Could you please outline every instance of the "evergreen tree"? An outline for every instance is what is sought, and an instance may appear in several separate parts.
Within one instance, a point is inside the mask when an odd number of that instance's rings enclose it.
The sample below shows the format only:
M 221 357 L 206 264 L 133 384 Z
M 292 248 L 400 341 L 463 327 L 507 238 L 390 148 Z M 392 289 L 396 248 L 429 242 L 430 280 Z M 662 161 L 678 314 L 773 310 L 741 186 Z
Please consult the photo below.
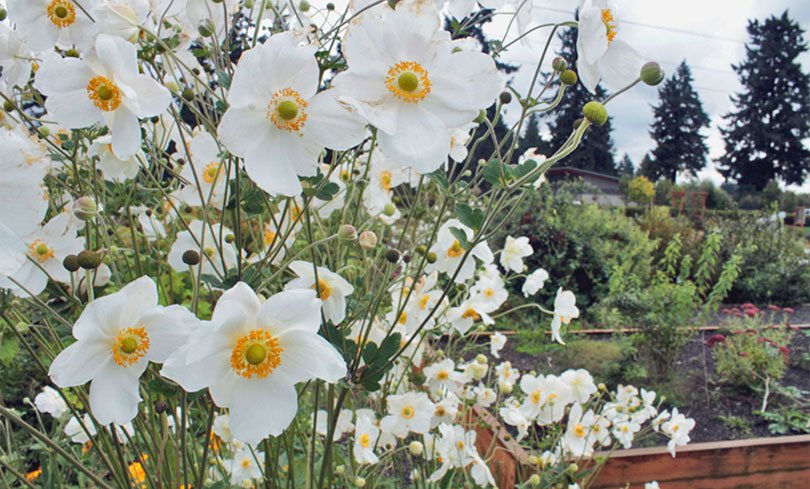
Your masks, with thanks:
M 780 17 L 772 16 L 761 23 L 757 20 L 749 21 L 747 29 L 752 41 L 746 47 L 747 57 L 741 64 L 732 66 L 739 76 L 744 90 L 731 98 L 737 110 L 724 116 L 728 127 L 721 130 L 725 144 L 725 154 L 718 161 L 721 173 L 727 178 L 735 179 L 740 186 L 762 190 L 771 179 L 779 178 L 789 184 L 802 184 L 810 171 L 810 152 L 803 142 L 810 134 L 810 75 L 803 72 L 796 58 L 808 49 L 802 35 L 804 31 L 785 12 Z
M 653 168 L 655 164 L 649 153 L 645 153 L 644 157 L 640 163 L 639 168 L 637 174 L 640 176 L 645 176 L 652 181 L 658 180 L 653 177 L 654 172 L 654 168 Z
M 611 117 L 603 126 L 593 126 L 587 130 L 579 147 L 570 155 L 560 162 L 560 166 L 574 167 L 612 175 L 617 175 L 617 171 L 614 159 L 614 148 L 611 136 Z M 602 86 L 597 86 L 595 95 L 590 94 L 580 82 L 575 85 L 568 86 L 559 105 L 547 114 L 551 119 L 550 124 L 551 138 L 549 145 L 551 154 L 561 147 L 573 131 L 575 121 L 582 117 L 582 107 L 591 100 L 604 100 L 606 93 Z M 577 31 L 573 28 L 563 29 L 559 36 L 563 46 L 558 54 L 566 59 L 571 66 L 576 58 L 576 41 Z
M 700 129 L 709 127 L 710 121 L 702 106 L 700 99 L 692 86 L 693 79 L 688 66 L 684 60 L 678 67 L 674 75 L 658 89 L 659 105 L 653 107 L 654 119 L 650 133 L 657 145 L 653 151 L 653 160 L 646 176 L 653 181 L 663 177 L 675 181 L 678 171 L 687 171 L 696 177 L 697 171 L 705 167 L 708 148 L 705 142 L 706 136 L 700 134 Z
M 620 175 L 634 175 L 635 168 L 631 158 L 630 158 L 629 154 L 625 153 L 621 162 L 620 162 L 618 170 Z
M 529 116 L 528 121 L 523 134 L 519 139 L 517 154 L 520 155 L 530 148 L 540 148 L 541 153 L 545 145 L 545 142 L 540 133 L 540 120 L 536 113 L 534 113 Z

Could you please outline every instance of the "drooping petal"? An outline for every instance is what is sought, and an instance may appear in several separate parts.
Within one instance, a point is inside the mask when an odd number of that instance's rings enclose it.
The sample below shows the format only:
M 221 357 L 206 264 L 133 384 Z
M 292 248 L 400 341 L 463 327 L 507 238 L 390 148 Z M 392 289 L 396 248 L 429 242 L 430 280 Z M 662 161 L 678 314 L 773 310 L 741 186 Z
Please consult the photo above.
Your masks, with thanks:
M 332 345 L 319 335 L 304 330 L 290 330 L 283 333 L 279 338 L 279 342 L 284 349 L 281 355 L 281 365 L 277 371 L 284 373 L 286 377 L 295 382 L 299 382 L 317 378 L 334 383 L 346 375 L 347 368 L 343 358 Z
M 115 155 L 120 159 L 129 159 L 140 149 L 141 137 L 140 125 L 137 116 L 125 108 L 122 107 L 115 110 L 111 127 L 112 145 L 112 149 Z
M 386 156 L 404 166 L 409 166 L 420 173 L 428 173 L 437 169 L 445 162 L 450 149 L 450 133 L 448 128 L 440 119 L 417 104 L 408 104 L 400 107 L 399 117 L 396 134 L 378 133 L 381 149 Z
M 295 289 L 293 290 L 286 290 L 269 297 L 262 305 L 256 320 L 257 324 L 270 330 L 276 335 L 288 330 L 299 329 L 305 330 L 311 334 L 317 332 L 321 321 L 320 312 L 321 300 L 317 298 L 315 290 L 309 289 Z
M 138 372 L 137 363 L 126 368 L 112 362 L 97 373 L 92 380 L 89 393 L 90 409 L 100 424 L 105 425 L 113 422 L 119 425 L 129 423 L 137 414 L 137 408 L 140 401 L 138 378 L 142 372 Z M 142 359 L 143 369 L 147 362 Z
M 360 118 L 346 107 L 337 102 L 335 90 L 329 90 L 318 93 L 310 100 L 307 108 L 308 116 L 305 127 L 305 131 L 311 134 L 313 138 L 323 146 L 336 150 L 345 150 L 358 144 L 364 139 L 365 126 Z
M 596 66 L 603 82 L 609 88 L 616 90 L 622 89 L 634 81 L 639 75 L 643 60 L 639 54 L 629 44 L 622 40 L 617 39 L 613 41 L 603 57 L 596 62 Z
M 56 385 L 60 387 L 70 387 L 84 384 L 90 380 L 102 369 L 106 368 L 114 362 L 110 345 L 103 341 L 79 341 L 67 347 L 53 360 L 48 374 Z
M 292 382 L 276 373 L 260 381 L 240 380 L 233 387 L 230 406 L 230 426 L 232 434 L 237 439 L 255 445 L 269 435 L 278 436 L 287 428 L 297 412 L 297 394 Z

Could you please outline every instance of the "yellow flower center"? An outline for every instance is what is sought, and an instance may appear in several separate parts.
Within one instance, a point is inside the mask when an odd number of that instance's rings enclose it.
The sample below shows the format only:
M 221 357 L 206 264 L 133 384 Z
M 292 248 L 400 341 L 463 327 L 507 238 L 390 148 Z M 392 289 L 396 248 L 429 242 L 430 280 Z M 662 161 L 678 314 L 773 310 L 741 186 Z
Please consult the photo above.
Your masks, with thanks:
M 464 254 L 465 250 L 460 244 L 457 238 L 452 245 L 448 248 L 447 252 L 447 256 L 452 258 L 456 258 Z
M 403 407 L 401 411 L 401 416 L 406 419 L 411 419 L 415 414 L 415 410 L 413 406 L 412 405 L 408 405 L 404 407 Z
M 76 19 L 76 14 L 74 6 L 67 0 L 52 0 L 46 9 L 47 15 L 51 22 L 61 28 L 67 27 L 74 23 Z
M 341 170 L 340 173 L 340 180 L 344 182 L 348 182 L 350 180 L 351 176 L 350 172 L 346 170 Z
M 232 369 L 239 375 L 246 378 L 265 378 L 281 364 L 281 354 L 283 350 L 279 343 L 278 338 L 274 337 L 264 330 L 251 330 L 248 335 L 241 337 L 232 351 L 231 358 Z
M 99 75 L 91 79 L 88 84 L 86 89 L 89 97 L 98 108 L 106 112 L 117 109 L 122 100 L 121 92 L 114 82 L 107 78 Z
M 483 293 L 485 297 L 490 298 L 494 296 L 494 292 L 495 293 L 493 288 L 488 288 L 484 290 Z
M 431 84 L 427 72 L 418 62 L 402 61 L 389 68 L 385 84 L 389 91 L 398 98 L 406 102 L 413 103 L 417 103 L 426 97 L 431 89 Z
M 389 171 L 383 171 L 381 174 L 381 181 L 383 188 L 387 191 L 391 191 L 392 173 Z
M 629 428 L 628 427 L 627 425 L 623 425 L 621 429 L 621 430 L 623 433 L 627 433 Z
M 609 9 L 602 9 L 601 12 L 602 20 L 606 28 L 606 34 L 608 41 L 608 45 L 610 45 L 614 39 L 616 35 L 616 30 L 615 20 L 612 13 Z
M 360 443 L 363 448 L 368 448 L 370 445 L 370 439 L 369 434 L 365 433 L 361 435 L 360 442 Z
M 37 238 L 29 247 L 29 255 L 34 258 L 41 263 L 44 263 L 55 256 L 53 248 L 49 246 L 43 241 Z
M 541 391 L 542 390 L 538 389 L 532 393 L 531 396 L 531 402 L 534 404 L 539 404 L 541 396 Z
M 471 309 L 467 309 L 462 315 L 462 318 L 467 319 L 467 318 L 471 318 L 475 321 L 479 320 L 480 316 L 474 309 L 470 308 Z
M 408 317 L 407 313 L 404 312 L 400 314 L 400 315 L 397 322 L 400 324 L 404 325 L 407 323 L 407 319 Z
M 581 423 L 580 425 L 579 423 L 575 425 L 574 433 L 575 431 L 576 436 L 580 438 L 584 437 L 585 433 L 585 428 Z
M 112 349 L 114 361 L 121 366 L 126 367 L 131 365 L 143 357 L 150 347 L 150 340 L 144 328 L 127 328 L 120 331 L 113 343 Z
M 321 280 L 318 280 L 317 285 L 317 289 L 319 292 L 319 296 L 321 300 L 327 300 L 331 295 L 331 289 L 327 283 Z M 311 288 L 314 290 L 316 289 L 316 285 L 314 283 Z
M 420 301 L 420 308 L 421 310 L 425 310 L 427 306 L 428 300 L 429 302 L 430 296 L 427 294 L 423 296 Z
M 265 246 L 269 246 L 274 240 L 276 236 L 275 232 L 271 230 L 266 230 L 264 234 L 263 240 Z
M 140 462 L 134 462 L 128 466 L 129 473 L 132 480 L 133 484 L 137 485 L 141 484 L 146 480 L 145 472 Z
M 442 417 L 446 415 L 446 411 L 444 407 L 445 406 L 438 405 L 434 413 L 436 417 Z
M 278 129 L 285 130 L 289 132 L 298 132 L 305 124 L 307 117 L 305 109 L 309 103 L 303 100 L 298 92 L 290 88 L 285 88 L 274 93 L 268 106 L 267 116 Z
M 438 380 L 443 381 L 448 379 L 449 375 L 446 371 L 440 371 L 436 376 Z
M 458 450 L 460 451 L 464 450 L 465 446 L 465 443 L 462 441 L 458 441 L 456 444 Z
M 204 168 L 202 176 L 204 181 L 209 184 L 213 183 L 216 177 L 219 170 L 219 166 L 220 166 L 219 162 L 211 162 Z
M 251 462 L 249 458 L 246 458 L 242 460 L 240 464 L 242 468 L 248 468 L 251 464 Z
M 671 428 L 673 432 L 677 432 L 679 429 L 679 425 L 676 424 L 671 426 L 673 427 Z

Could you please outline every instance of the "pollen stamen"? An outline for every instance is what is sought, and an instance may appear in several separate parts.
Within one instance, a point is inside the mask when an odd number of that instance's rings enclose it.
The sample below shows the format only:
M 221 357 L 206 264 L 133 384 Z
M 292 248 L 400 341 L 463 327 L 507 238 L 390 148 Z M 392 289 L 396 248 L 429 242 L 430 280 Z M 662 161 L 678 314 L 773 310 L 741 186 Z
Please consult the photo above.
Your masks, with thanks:
M 431 82 L 426 71 L 419 63 L 410 61 L 402 61 L 389 68 L 385 83 L 388 90 L 398 98 L 406 102 L 413 103 L 417 103 L 424 99 L 431 90 Z
M 150 346 L 150 340 L 144 328 L 128 328 L 121 330 L 114 340 L 112 348 L 113 356 L 114 361 L 120 366 L 127 367 L 137 362 L 140 358 L 144 357 Z
M 51 22 L 61 28 L 67 27 L 73 24 L 76 19 L 76 14 L 75 9 L 71 2 L 66 0 L 52 0 L 46 9 L 47 15 Z
M 49 246 L 43 241 L 37 238 L 29 247 L 29 255 L 34 258 L 41 263 L 45 263 L 50 259 L 55 257 L 55 254 L 53 248 Z
M 616 29 L 615 20 L 612 13 L 609 9 L 602 9 L 601 14 L 602 20 L 606 28 L 606 34 L 608 41 L 608 46 L 613 41 L 616 35 Z
M 231 354 L 231 367 L 239 375 L 246 378 L 265 378 L 281 364 L 280 356 L 283 351 L 278 339 L 264 330 L 251 330 L 249 334 L 242 337 L 238 340 Z
M 113 111 L 121 104 L 122 98 L 121 92 L 114 82 L 107 78 L 99 75 L 91 79 L 88 84 L 86 89 L 89 97 L 98 108 L 106 112 Z
M 267 116 L 278 129 L 284 130 L 290 132 L 298 132 L 303 128 L 307 119 L 307 114 L 305 110 L 308 104 L 300 95 L 298 92 L 290 88 L 285 88 L 274 93 L 268 106 Z

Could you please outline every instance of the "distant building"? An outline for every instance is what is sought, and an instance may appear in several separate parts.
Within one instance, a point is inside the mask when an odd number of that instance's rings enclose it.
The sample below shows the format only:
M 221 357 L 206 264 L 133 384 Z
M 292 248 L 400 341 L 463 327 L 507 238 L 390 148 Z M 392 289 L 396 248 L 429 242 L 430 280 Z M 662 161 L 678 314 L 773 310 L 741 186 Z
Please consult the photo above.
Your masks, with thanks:
M 580 194 L 576 197 L 583 203 L 595 203 L 601 206 L 616 207 L 628 205 L 622 193 L 619 188 L 620 179 L 618 177 L 581 169 L 569 167 L 552 167 L 544 174 L 550 182 L 564 180 L 571 181 L 580 180 L 598 189 L 598 192 Z

